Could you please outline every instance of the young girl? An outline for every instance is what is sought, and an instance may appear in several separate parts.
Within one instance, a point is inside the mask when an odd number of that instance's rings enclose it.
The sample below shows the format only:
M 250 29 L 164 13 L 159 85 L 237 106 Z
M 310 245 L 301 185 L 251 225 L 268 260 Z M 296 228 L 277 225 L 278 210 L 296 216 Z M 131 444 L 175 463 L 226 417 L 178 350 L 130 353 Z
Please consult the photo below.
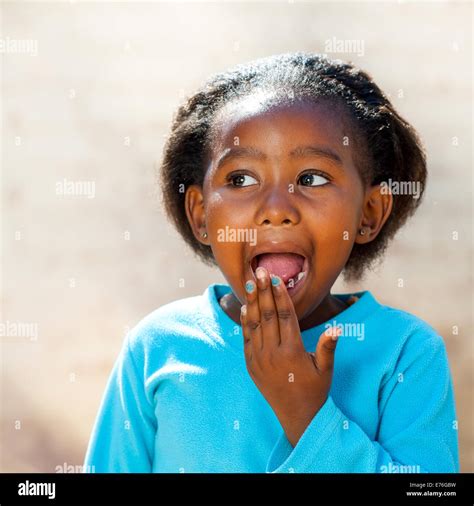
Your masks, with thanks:
M 178 109 L 164 153 L 161 176 L 166 211 L 185 240 L 204 262 L 218 267 L 229 284 L 211 284 L 202 294 L 166 304 L 148 315 L 127 335 L 106 387 L 85 460 L 85 468 L 100 472 L 185 472 L 320 473 L 459 472 L 457 426 L 452 382 L 444 341 L 432 327 L 412 314 L 380 304 L 369 291 L 333 295 L 330 290 L 340 274 L 355 281 L 382 255 L 392 237 L 419 205 L 426 178 L 425 156 L 415 131 L 397 112 L 368 74 L 347 63 L 300 51 L 261 59 L 214 76 Z

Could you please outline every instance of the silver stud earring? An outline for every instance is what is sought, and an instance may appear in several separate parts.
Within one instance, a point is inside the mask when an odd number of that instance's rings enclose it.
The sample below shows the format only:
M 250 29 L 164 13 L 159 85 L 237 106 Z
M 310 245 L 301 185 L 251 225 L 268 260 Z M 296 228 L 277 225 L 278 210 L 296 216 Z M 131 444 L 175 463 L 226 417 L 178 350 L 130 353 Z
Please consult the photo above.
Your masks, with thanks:
M 203 238 L 207 238 L 208 235 L 207 232 L 204 232 L 202 235 Z
M 363 227 L 359 232 L 360 235 L 365 235 L 365 230 Z

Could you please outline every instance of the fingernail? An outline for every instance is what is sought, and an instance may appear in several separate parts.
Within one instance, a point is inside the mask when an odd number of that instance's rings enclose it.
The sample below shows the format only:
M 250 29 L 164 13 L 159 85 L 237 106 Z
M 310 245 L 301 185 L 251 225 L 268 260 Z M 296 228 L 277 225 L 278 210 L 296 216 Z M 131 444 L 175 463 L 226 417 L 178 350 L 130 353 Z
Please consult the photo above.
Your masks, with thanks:
M 258 267 L 256 270 L 256 274 L 257 278 L 262 279 L 266 278 L 265 277 L 265 270 L 262 268 Z
M 246 315 L 246 311 L 247 311 L 246 305 L 242 305 L 241 308 L 241 313 L 244 315 Z
M 245 286 L 245 288 L 248 293 L 252 293 L 254 289 L 254 283 L 252 281 L 248 281 Z
M 337 340 L 340 336 L 342 333 L 342 329 L 338 327 L 337 329 L 333 330 L 333 332 L 331 336 L 332 340 L 337 341 Z
M 273 276 L 272 275 L 271 280 L 273 286 L 278 286 L 280 283 L 280 279 L 277 277 Z

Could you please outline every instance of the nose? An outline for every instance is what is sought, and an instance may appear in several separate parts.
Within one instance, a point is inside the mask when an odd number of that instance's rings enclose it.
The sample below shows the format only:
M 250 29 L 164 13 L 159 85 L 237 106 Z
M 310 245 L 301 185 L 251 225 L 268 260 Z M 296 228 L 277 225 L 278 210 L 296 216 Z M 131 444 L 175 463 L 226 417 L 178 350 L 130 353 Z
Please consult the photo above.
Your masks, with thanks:
M 293 194 L 289 190 L 288 186 L 279 185 L 269 188 L 267 192 L 262 193 L 261 200 L 257 213 L 256 220 L 259 225 L 271 225 L 275 226 L 297 224 L 300 220 L 300 214 L 294 203 Z

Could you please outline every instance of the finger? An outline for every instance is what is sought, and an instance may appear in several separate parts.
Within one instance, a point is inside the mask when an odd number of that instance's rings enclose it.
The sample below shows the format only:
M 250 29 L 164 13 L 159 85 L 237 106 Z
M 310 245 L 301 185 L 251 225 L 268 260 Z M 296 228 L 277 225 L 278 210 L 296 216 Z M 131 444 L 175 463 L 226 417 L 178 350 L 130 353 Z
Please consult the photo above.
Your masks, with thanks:
M 260 311 L 262 331 L 262 344 L 263 348 L 267 347 L 275 347 L 280 345 L 280 332 L 271 282 L 269 272 L 263 267 L 256 268 L 257 283 L 258 303 Z
M 272 285 L 279 326 L 281 344 L 293 347 L 304 347 L 301 338 L 301 334 L 297 317 L 292 300 L 283 282 L 280 277 L 273 275 L 274 281 Z
M 260 312 L 258 302 L 257 288 L 255 282 L 250 280 L 245 284 L 246 290 L 246 325 L 249 338 L 250 338 L 252 350 L 252 355 L 262 349 L 262 333 L 260 317 Z
M 322 333 L 316 346 L 315 357 L 316 367 L 320 373 L 332 373 L 334 366 L 335 351 L 337 346 L 337 341 L 342 333 L 342 329 L 339 327 L 331 327 Z
M 251 346 L 251 341 L 249 335 L 248 337 L 248 332 L 246 324 L 246 312 L 247 308 L 245 304 L 241 306 L 240 318 L 244 343 L 244 353 L 245 359 L 248 365 L 252 362 Z

